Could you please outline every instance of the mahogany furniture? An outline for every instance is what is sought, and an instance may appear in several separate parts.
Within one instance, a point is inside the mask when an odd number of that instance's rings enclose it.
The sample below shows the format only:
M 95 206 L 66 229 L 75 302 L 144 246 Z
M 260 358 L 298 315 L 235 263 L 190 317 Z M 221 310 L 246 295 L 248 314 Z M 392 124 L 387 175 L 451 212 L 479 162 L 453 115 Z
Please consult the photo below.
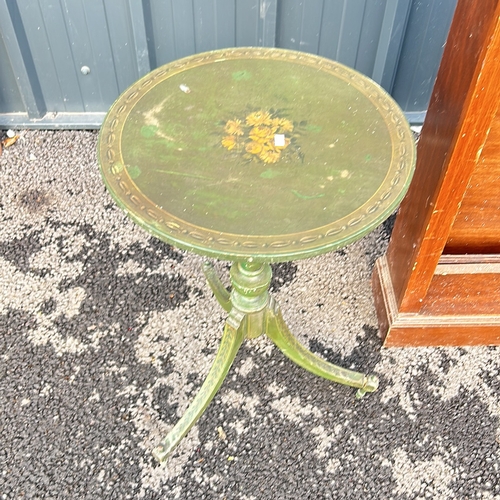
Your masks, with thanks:
M 387 252 L 376 264 L 373 276 L 373 288 L 380 329 L 385 346 L 433 346 L 500 345 L 500 17 L 500 0 L 459 0 L 417 149 L 417 165 L 415 175 L 407 195 L 399 210 Z

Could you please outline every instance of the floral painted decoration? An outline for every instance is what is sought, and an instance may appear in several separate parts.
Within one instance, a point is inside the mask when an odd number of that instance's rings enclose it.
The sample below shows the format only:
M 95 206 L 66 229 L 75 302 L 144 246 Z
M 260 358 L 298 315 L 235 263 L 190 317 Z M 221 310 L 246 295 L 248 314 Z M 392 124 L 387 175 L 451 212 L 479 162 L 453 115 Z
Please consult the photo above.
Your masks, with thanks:
M 244 154 L 248 159 L 257 159 L 267 163 L 275 163 L 281 158 L 284 151 L 291 143 L 291 134 L 294 129 L 294 124 L 286 118 L 279 117 L 276 113 L 262 110 L 249 113 L 244 119 L 236 119 L 228 120 L 223 127 L 226 134 L 221 141 L 222 146 L 229 151 L 239 152 Z

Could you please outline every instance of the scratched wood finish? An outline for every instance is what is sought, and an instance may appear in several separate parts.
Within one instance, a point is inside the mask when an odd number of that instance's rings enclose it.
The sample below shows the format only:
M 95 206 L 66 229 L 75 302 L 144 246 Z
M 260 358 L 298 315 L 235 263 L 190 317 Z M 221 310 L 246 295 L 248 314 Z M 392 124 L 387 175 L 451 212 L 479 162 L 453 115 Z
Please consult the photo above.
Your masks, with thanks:
M 497 114 L 493 122 L 491 130 L 480 158 L 473 172 L 451 231 L 444 252 L 458 254 L 467 253 L 500 253 L 500 116 Z
M 499 189 L 495 180 L 498 170 L 498 136 L 496 116 L 500 99 L 500 0 L 459 0 L 417 150 L 417 167 L 412 185 L 400 208 L 387 253 L 377 264 L 373 277 L 373 289 L 381 333 L 385 340 L 384 346 L 500 344 L 500 312 L 495 304 L 500 303 L 500 282 L 494 270 L 487 273 L 474 273 L 473 267 L 463 273 L 459 270 L 448 275 L 440 273 L 438 265 L 448 242 L 450 251 L 460 252 L 465 246 L 489 254 L 481 265 L 489 265 L 496 248 L 498 226 L 490 218 L 495 208 L 494 200 L 486 208 L 481 204 L 486 197 L 493 199 L 489 192 Z M 472 216 L 476 222 L 470 226 L 466 223 Z M 488 220 L 488 225 L 481 226 L 483 217 Z M 476 214 L 483 206 L 485 214 Z
M 500 303 L 498 299 L 498 290 L 500 290 L 500 274 L 494 273 L 473 273 L 471 274 L 436 274 L 433 278 L 429 291 L 422 303 L 420 314 L 427 315 L 459 315 L 463 316 L 470 315 L 500 315 Z
M 373 278 L 373 289 L 380 330 L 384 336 L 384 347 L 427 346 L 496 345 L 500 345 L 500 302 L 498 296 L 500 285 L 499 259 L 476 255 L 476 263 L 467 263 L 467 258 L 472 256 L 459 256 L 465 258 L 465 262 L 457 262 L 454 266 L 450 264 L 438 265 L 438 273 L 441 266 L 448 272 L 450 267 L 454 267 L 452 274 L 436 274 L 433 278 L 429 292 L 423 300 L 421 309 L 418 314 L 402 312 L 398 310 L 385 255 L 376 262 Z M 482 273 L 474 273 L 474 268 L 482 270 Z M 478 257 L 483 258 L 480 263 Z

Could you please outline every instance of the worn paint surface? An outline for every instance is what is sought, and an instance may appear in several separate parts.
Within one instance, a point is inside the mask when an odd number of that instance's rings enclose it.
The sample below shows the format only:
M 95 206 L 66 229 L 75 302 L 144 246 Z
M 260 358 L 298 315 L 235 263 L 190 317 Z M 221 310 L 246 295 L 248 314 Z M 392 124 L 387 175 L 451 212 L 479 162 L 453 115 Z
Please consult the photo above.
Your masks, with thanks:
M 141 223 L 151 229 L 144 208 L 166 223 L 154 226 L 161 237 L 204 253 L 204 247 L 215 246 L 220 253 L 233 252 L 225 248 L 246 244 L 254 253 L 275 254 L 272 248 L 281 248 L 280 253 L 318 253 L 358 238 L 389 215 L 406 189 L 413 170 L 414 153 L 412 136 L 400 110 L 388 95 L 369 79 L 345 67 L 318 57 L 281 50 L 239 49 L 208 53 L 165 66 L 145 77 L 124 93 L 111 110 L 102 131 L 100 154 L 104 177 L 115 199 Z M 236 133 L 226 138 L 228 121 L 241 120 L 260 110 L 293 123 L 293 129 L 284 133 L 288 152 L 271 165 L 234 146 L 231 140 L 243 140 Z M 213 243 L 220 237 L 226 238 L 230 245 Z M 200 247 L 188 236 L 193 234 Z M 275 260 L 287 259 L 283 254 Z

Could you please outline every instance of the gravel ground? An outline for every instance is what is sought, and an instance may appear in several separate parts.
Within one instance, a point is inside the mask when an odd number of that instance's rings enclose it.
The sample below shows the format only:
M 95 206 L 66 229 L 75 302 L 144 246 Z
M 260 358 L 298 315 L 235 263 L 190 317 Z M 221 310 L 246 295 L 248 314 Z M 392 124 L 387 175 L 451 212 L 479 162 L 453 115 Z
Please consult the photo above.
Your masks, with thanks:
M 390 222 L 342 251 L 303 261 L 275 266 L 274 291 L 290 328 L 315 352 L 344 366 L 376 373 L 382 381 L 379 391 L 357 401 L 354 390 L 317 378 L 291 363 L 264 337 L 245 343 L 219 393 L 207 411 L 166 464 L 158 467 L 149 454 L 162 434 L 174 424 L 200 386 L 214 356 L 225 317 L 205 283 L 200 269 L 201 259 L 154 240 L 135 225 L 112 203 L 100 180 L 96 158 L 97 132 L 55 131 L 28 131 L 0 157 L 0 462 L 0 499 L 244 499 L 500 499 L 500 359 L 498 347 L 381 350 L 369 281 L 374 260 L 386 250 Z M 227 276 L 227 263 L 218 263 L 221 272 Z

